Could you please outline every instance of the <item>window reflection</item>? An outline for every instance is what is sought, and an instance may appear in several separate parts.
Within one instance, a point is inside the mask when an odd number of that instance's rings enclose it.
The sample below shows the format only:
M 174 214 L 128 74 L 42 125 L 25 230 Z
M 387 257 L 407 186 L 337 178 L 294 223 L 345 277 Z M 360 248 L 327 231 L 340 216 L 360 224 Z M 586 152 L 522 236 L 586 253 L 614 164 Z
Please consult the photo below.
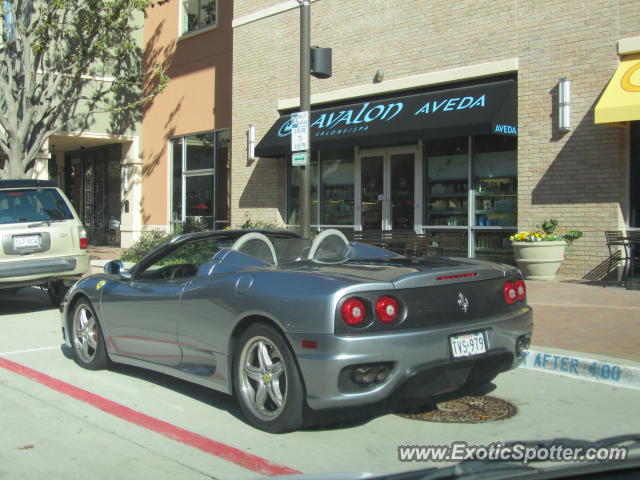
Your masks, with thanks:
M 460 138 L 442 139 L 425 142 L 426 165 L 425 200 L 426 198 L 425 221 L 426 225 L 468 226 L 468 212 L 467 208 L 468 196 L 468 137 L 458 137 Z
M 353 149 L 344 149 L 339 151 L 321 152 L 320 156 L 321 160 L 321 223 L 327 225 L 353 225 L 354 183 Z
M 229 224 L 229 193 L 228 182 L 230 133 L 228 129 L 215 132 L 209 132 L 182 137 L 172 140 L 172 160 L 173 164 L 171 214 L 172 227 L 175 231 L 181 224 L 190 217 L 205 223 L 207 227 L 212 229 L 223 228 Z

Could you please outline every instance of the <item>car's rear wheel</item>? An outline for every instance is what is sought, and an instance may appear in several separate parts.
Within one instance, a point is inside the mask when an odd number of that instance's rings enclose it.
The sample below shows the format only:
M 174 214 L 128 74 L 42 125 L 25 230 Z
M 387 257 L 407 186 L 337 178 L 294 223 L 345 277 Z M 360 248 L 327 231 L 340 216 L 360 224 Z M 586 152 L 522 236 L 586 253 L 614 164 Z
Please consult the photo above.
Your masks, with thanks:
M 54 307 L 58 307 L 62 301 L 65 295 L 69 288 L 68 286 L 65 286 L 64 282 L 60 280 L 52 282 L 47 289 L 49 297 L 54 306 Z
M 88 301 L 83 299 L 76 304 L 73 315 L 71 329 L 71 339 L 73 350 L 73 357 L 75 362 L 82 367 L 91 370 L 96 370 L 104 368 L 108 365 L 109 361 L 107 355 L 105 343 L 97 317 L 94 310 Z
M 262 324 L 255 324 L 248 328 L 240 338 L 234 361 L 234 384 L 236 396 L 244 413 L 251 424 L 263 430 L 273 433 L 282 433 L 298 429 L 303 425 L 304 394 L 302 381 L 292 353 L 280 333 L 270 326 Z

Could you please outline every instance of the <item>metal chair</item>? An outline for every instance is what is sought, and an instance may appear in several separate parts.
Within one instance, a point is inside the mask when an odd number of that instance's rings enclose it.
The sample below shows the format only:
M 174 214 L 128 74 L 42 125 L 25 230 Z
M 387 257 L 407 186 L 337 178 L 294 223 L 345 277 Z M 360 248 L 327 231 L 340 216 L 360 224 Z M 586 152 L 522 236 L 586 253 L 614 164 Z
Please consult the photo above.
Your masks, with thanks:
M 621 261 L 623 262 L 623 269 L 619 284 L 622 285 L 622 283 L 626 281 L 629 269 L 630 253 L 630 249 L 629 242 L 623 231 L 604 231 L 609 253 L 609 260 L 611 263 L 615 262 L 616 264 Z
M 367 230 L 365 231 L 354 231 L 353 236 L 353 240 L 357 242 L 369 244 L 378 247 L 385 248 L 389 245 L 385 237 L 384 239 L 381 230 Z
M 636 285 L 640 285 L 640 279 L 635 278 L 637 268 L 640 272 L 640 231 L 627 231 L 627 237 L 629 257 L 628 262 L 629 266 L 625 283 L 625 288 L 632 289 L 634 284 Z
M 415 257 L 427 256 L 427 238 L 425 234 L 417 234 L 413 231 L 408 234 L 405 244 L 404 252 L 404 256 Z

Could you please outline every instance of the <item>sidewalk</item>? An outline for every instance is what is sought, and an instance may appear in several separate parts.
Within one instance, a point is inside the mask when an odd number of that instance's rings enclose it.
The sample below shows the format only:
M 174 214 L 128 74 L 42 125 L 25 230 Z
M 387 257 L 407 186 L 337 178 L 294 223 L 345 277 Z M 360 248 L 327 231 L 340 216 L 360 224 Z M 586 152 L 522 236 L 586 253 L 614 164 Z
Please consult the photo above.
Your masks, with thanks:
M 640 290 L 627 290 L 615 283 L 605 284 L 575 280 L 557 280 L 548 282 L 530 281 L 526 282 L 528 302 L 534 310 L 534 327 L 532 343 L 523 367 L 621 387 L 640 389 Z
M 534 330 L 531 349 L 532 353 L 526 367 L 540 368 L 558 373 L 571 372 L 571 359 L 591 369 L 587 376 L 605 380 L 601 371 L 594 372 L 592 358 L 597 360 L 599 366 L 606 365 L 608 369 L 625 365 L 640 388 L 640 289 L 628 290 L 614 283 L 606 284 L 576 280 L 556 280 L 547 282 L 539 281 L 527 281 L 527 298 L 534 311 Z M 95 271 L 99 271 L 106 260 L 118 258 L 121 249 L 113 247 L 88 247 Z M 567 358 L 569 363 L 562 364 L 562 358 Z
M 627 290 L 614 284 L 604 286 L 567 280 L 558 280 L 549 282 L 535 281 L 526 281 L 528 302 L 534 308 L 534 326 L 533 345 L 614 357 L 640 362 L 640 290 Z

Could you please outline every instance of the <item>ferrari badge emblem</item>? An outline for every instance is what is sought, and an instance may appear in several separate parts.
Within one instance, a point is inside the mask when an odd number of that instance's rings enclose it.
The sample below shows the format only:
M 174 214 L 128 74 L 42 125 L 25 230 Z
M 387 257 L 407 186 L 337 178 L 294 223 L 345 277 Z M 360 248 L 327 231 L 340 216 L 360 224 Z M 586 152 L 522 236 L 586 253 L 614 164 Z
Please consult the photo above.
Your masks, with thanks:
M 103 287 L 106 282 L 105 280 L 102 280 L 98 282 L 96 286 L 96 290 L 100 290 Z
M 469 306 L 469 302 L 467 298 L 466 298 L 460 291 L 457 299 L 457 303 L 464 313 L 467 313 Z

